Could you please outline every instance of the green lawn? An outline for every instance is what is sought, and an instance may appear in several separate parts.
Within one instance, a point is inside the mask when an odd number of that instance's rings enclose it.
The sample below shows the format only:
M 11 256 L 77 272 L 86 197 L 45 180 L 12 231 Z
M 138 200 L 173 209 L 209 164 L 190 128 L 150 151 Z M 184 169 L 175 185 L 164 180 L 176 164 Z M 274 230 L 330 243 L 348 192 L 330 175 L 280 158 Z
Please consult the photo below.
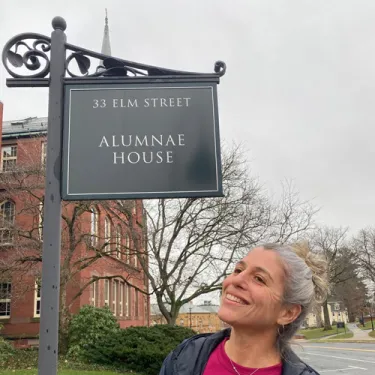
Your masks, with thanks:
M 316 339 L 323 338 L 323 337 L 337 334 L 345 334 L 345 329 L 341 328 L 337 330 L 335 326 L 332 330 L 328 330 L 326 331 L 325 332 L 323 328 L 303 329 L 301 330 L 297 333 L 304 335 L 308 340 L 312 339 Z M 348 328 L 346 331 L 348 332 Z
M 367 322 L 366 322 L 364 327 L 362 324 L 357 324 L 357 327 L 363 330 L 368 330 L 372 328 L 371 321 Z M 375 326 L 375 320 L 374 322 L 374 328 Z
M 117 372 L 103 371 L 93 371 L 71 370 L 59 370 L 57 375 L 117 375 L 121 374 Z M 38 373 L 37 369 L 34 369 L 30 370 L 0 370 L 0 375 L 37 375 Z M 123 375 L 136 375 L 138 374 L 132 373 L 120 373 Z
M 345 339 L 349 339 L 353 337 L 355 335 L 351 332 L 347 332 L 347 333 L 338 334 L 338 335 L 328 339 L 328 340 Z
M 369 336 L 375 338 L 375 331 L 371 331 L 369 334 Z

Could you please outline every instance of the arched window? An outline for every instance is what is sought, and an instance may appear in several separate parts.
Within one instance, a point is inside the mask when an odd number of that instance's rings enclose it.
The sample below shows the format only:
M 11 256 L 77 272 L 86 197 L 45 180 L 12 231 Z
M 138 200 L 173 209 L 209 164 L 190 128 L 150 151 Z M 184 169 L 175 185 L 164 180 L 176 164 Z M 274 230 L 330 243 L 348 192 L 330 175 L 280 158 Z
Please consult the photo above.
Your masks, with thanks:
M 92 246 L 96 246 L 98 243 L 99 222 L 99 213 L 98 211 L 94 206 L 91 210 L 91 242 Z
M 15 217 L 15 203 L 9 200 L 5 200 L 0 205 L 0 243 L 5 244 L 12 243 L 13 239 L 12 226 L 14 225 Z
M 110 250 L 111 246 L 110 244 L 111 242 L 111 222 L 109 218 L 107 217 L 105 218 L 104 235 L 104 240 L 106 243 L 106 249 L 109 250 Z
M 130 264 L 130 238 L 128 232 L 125 237 L 125 249 L 126 263 L 129 264 Z
M 121 230 L 121 226 L 119 225 L 117 225 L 116 230 L 116 257 L 119 259 L 121 259 L 121 234 L 122 236 Z

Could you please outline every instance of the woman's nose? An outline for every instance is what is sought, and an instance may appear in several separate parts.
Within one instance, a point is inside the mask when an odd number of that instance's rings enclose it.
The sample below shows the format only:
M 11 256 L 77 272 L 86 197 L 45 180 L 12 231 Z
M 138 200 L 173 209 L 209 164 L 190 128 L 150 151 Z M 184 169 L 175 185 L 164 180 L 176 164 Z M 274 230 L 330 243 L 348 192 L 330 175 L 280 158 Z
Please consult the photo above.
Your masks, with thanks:
M 241 272 L 241 273 L 234 276 L 232 281 L 233 285 L 237 287 L 242 289 L 246 289 L 247 287 L 247 277 L 249 277 L 245 275 L 245 272 Z

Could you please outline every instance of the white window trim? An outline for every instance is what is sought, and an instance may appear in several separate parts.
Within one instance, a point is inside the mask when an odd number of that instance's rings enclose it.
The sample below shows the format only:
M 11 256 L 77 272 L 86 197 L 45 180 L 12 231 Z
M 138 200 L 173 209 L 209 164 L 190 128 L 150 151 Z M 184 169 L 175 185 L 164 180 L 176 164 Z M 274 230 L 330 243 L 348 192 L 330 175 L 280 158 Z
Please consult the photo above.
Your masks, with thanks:
M 111 246 L 111 222 L 109 218 L 107 217 L 105 217 L 105 224 L 104 228 L 105 234 L 104 232 L 105 242 L 109 242 L 108 243 L 106 246 L 107 250 L 111 251 L 110 250 Z
M 37 302 L 39 302 L 40 304 L 40 308 L 41 310 L 41 284 L 40 280 L 36 280 L 35 282 L 34 297 L 34 317 L 40 317 L 40 313 L 41 312 L 37 313 Z M 38 294 L 38 287 L 40 292 L 39 293 L 39 297 Z
M 90 294 L 91 292 L 90 301 L 91 305 L 95 307 L 97 306 L 97 293 L 98 281 L 94 281 L 91 285 Z
M 44 169 L 46 167 L 47 153 L 47 140 L 43 141 L 42 140 L 41 149 L 41 164 Z
M 15 160 L 17 163 L 17 151 L 18 151 L 16 143 L 11 145 L 4 145 L 2 146 L 1 155 L 1 171 L 4 172 L 8 172 L 11 170 L 4 170 L 4 161 L 7 160 Z M 10 149 L 10 155 L 12 152 L 12 148 L 15 148 L 16 152 L 15 151 L 16 155 L 14 156 L 6 156 L 5 158 L 4 152 L 6 149 Z
M 137 319 L 139 316 L 139 294 L 138 290 L 137 290 L 134 288 L 133 287 L 134 291 L 134 315 Z
M 118 282 L 117 280 L 113 280 L 112 287 L 112 311 L 114 316 L 117 316 L 117 306 Z
M 116 230 L 116 257 L 119 259 L 121 259 L 121 238 L 122 234 L 121 227 L 120 225 L 117 225 Z
M 3 201 L 0 204 L 0 214 L 3 218 L 5 216 L 3 213 L 4 205 L 8 203 L 10 203 L 13 210 L 11 220 L 7 224 L 4 219 L 0 228 L 0 243 L 1 245 L 5 245 L 12 244 L 13 242 L 13 236 L 11 232 L 9 236 L 10 237 L 10 241 L 3 241 L 3 231 L 9 231 L 11 230 L 11 226 L 14 224 L 16 213 L 15 203 L 11 200 L 8 199 Z
M 108 279 L 105 279 L 104 282 L 104 306 L 108 306 L 109 308 L 110 294 L 110 284 Z
M 126 284 L 125 288 L 126 292 L 126 312 L 126 317 L 129 318 L 130 318 L 131 314 L 131 305 L 130 307 L 131 299 L 131 294 L 130 296 L 131 290 L 130 286 Z
M 3 303 L 9 303 L 9 315 L 0 316 L 0 319 L 9 319 L 11 315 L 11 295 L 10 298 L 6 298 L 0 299 L 0 302 Z M 4 283 L 0 283 L 1 284 L 10 284 L 12 288 L 12 283 L 10 282 L 2 282 Z
M 44 222 L 43 224 L 44 208 L 44 204 L 42 200 L 39 204 L 39 211 L 38 224 L 39 240 L 42 241 L 43 241 L 43 228 Z
M 124 314 L 123 304 L 124 296 L 124 282 L 120 282 L 119 287 L 120 285 L 119 300 L 119 315 L 121 318 Z
M 91 242 L 92 246 L 96 246 L 98 243 L 98 239 L 99 219 L 99 213 L 98 211 L 94 206 L 91 210 Z
M 130 264 L 130 237 L 128 233 L 126 233 L 125 238 L 125 254 L 126 260 L 125 258 L 126 264 Z

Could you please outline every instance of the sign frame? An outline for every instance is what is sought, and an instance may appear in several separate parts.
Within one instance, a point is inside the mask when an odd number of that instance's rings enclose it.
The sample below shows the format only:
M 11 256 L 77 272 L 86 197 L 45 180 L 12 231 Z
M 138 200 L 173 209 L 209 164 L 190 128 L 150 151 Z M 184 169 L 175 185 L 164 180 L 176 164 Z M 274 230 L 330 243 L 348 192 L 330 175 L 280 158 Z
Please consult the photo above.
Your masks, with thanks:
M 64 87 L 64 115 L 62 161 L 62 199 L 66 201 L 88 200 L 139 199 L 174 198 L 205 197 L 223 197 L 220 138 L 217 88 L 218 79 L 214 77 L 207 77 L 191 79 L 187 77 L 182 78 L 164 79 L 125 79 L 113 81 L 113 79 L 107 79 L 103 78 L 100 82 L 96 80 L 95 84 L 82 82 L 82 79 L 78 80 L 66 79 Z M 71 167 L 73 162 L 70 157 L 71 151 L 70 145 L 71 143 L 71 127 L 75 126 L 71 122 L 71 108 L 74 104 L 71 99 L 71 92 L 76 91 L 117 90 L 121 92 L 123 90 L 153 90 L 157 89 L 168 90 L 176 88 L 186 90 L 192 89 L 209 88 L 212 90 L 212 111 L 214 152 L 216 172 L 215 176 L 216 180 L 216 189 L 177 190 L 157 191 L 150 186 L 149 191 L 141 191 L 137 192 L 124 190 L 104 192 L 103 191 L 79 192 L 71 188 L 70 173 Z

